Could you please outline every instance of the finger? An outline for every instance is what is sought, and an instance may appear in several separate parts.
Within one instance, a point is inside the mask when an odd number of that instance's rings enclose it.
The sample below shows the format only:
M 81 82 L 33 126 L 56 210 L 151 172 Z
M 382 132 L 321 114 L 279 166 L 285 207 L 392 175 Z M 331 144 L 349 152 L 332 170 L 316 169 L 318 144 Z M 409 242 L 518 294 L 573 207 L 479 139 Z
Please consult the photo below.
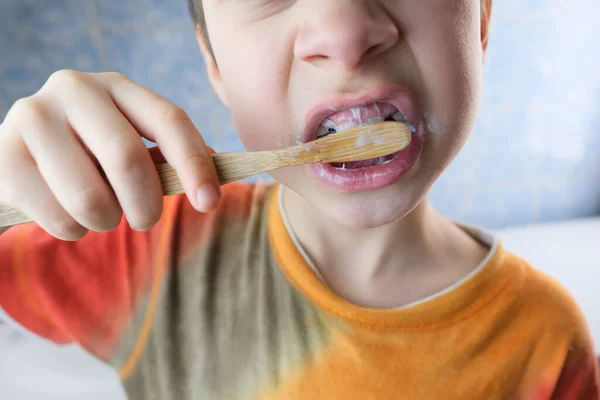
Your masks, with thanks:
M 62 240 L 77 240 L 85 236 L 88 230 L 67 213 L 54 196 L 41 175 L 36 164 L 26 148 L 24 142 L 16 143 L 14 140 L 11 146 L 12 151 L 9 157 L 18 161 L 4 160 L 1 165 L 3 175 L 2 182 L 3 193 L 2 202 L 25 213 L 43 229 L 55 237 Z M 9 228 L 0 228 L 4 230 Z
M 81 87 L 62 102 L 68 121 L 81 140 L 94 155 L 101 166 L 122 208 L 131 227 L 137 230 L 148 230 L 158 222 L 162 213 L 163 197 L 161 185 L 155 165 L 139 134 L 121 113 L 104 87 L 97 83 L 91 83 Z
M 27 100 L 23 108 L 25 114 L 15 119 L 20 124 L 17 128 L 29 152 L 37 165 L 41 175 L 54 196 L 64 209 L 80 224 L 89 229 L 101 232 L 112 230 L 119 224 L 121 217 L 121 210 L 114 195 L 106 183 L 102 178 L 96 166 L 73 133 L 60 116 L 53 114 L 46 105 L 38 100 L 32 98 Z
M 215 167 L 210 153 L 201 135 L 184 111 L 153 92 L 134 83 L 126 78 L 109 79 L 104 78 L 115 103 L 140 134 L 157 143 L 169 164 L 174 168 L 191 203 L 199 211 L 208 212 L 217 206 L 220 198 L 220 186 Z

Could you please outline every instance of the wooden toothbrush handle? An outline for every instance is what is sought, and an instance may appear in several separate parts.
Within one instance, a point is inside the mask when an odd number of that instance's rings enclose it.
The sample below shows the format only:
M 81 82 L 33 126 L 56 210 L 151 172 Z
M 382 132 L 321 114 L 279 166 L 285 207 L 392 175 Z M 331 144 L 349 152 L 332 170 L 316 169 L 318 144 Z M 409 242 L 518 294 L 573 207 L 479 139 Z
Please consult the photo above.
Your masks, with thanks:
M 237 181 L 277 168 L 280 164 L 276 156 L 271 152 L 255 152 L 253 153 L 221 153 L 213 154 L 213 158 L 219 179 L 221 185 Z M 175 170 L 167 163 L 157 165 L 157 171 L 158 171 L 164 195 L 171 195 L 180 194 L 184 192 L 182 185 L 177 176 Z

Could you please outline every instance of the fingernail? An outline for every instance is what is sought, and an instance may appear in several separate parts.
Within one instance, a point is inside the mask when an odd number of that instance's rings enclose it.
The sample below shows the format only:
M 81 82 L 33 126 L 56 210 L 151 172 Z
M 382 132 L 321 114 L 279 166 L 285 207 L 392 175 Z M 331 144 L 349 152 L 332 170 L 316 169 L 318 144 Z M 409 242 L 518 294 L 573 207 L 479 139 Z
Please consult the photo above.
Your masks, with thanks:
M 144 227 L 142 228 L 134 226 L 131 224 L 129 224 L 130 228 L 135 231 L 142 233 L 150 231 L 152 229 L 149 227 Z
M 196 201 L 196 208 L 198 211 L 205 212 L 212 210 L 215 207 L 219 200 L 219 196 L 215 188 L 212 184 L 204 184 L 197 190 Z

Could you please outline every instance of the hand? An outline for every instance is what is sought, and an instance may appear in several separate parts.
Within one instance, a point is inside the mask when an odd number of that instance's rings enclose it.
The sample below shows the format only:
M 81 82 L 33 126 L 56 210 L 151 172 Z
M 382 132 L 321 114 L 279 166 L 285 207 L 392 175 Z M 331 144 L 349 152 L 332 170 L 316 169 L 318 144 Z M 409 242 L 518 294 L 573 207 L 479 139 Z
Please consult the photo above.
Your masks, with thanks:
M 208 212 L 218 205 L 220 193 L 219 184 L 209 148 L 185 112 L 161 97 L 118 73 L 89 74 L 65 70 L 53 74 L 38 93 L 15 103 L 0 126 L 0 203 L 21 210 L 52 235 L 63 240 L 78 240 L 90 230 L 104 233 L 118 227 L 123 212 L 129 224 L 135 230 L 147 230 L 156 224 L 162 213 L 163 199 L 159 178 L 151 156 L 140 137 L 156 142 L 164 158 L 175 170 L 192 205 L 199 211 Z M 99 167 L 104 171 L 110 187 L 101 175 Z

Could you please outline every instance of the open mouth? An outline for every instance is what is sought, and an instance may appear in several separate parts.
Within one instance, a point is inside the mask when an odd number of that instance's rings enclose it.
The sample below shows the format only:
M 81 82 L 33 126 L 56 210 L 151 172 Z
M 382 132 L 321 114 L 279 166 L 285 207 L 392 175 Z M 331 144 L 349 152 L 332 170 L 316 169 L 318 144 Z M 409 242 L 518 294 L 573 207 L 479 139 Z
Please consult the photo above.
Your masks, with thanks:
M 387 121 L 395 121 L 406 124 L 412 132 L 412 139 L 409 145 L 399 152 L 368 160 L 357 160 L 341 163 L 315 163 L 310 165 L 313 175 L 324 184 L 340 192 L 361 192 L 375 190 L 395 184 L 407 176 L 410 172 L 415 173 L 418 169 L 418 162 L 425 140 L 423 119 L 416 102 L 408 89 L 398 85 L 384 85 L 361 93 L 351 94 L 339 94 L 323 98 L 310 109 L 306 116 L 306 124 L 304 133 L 300 140 L 304 143 L 320 138 L 340 133 L 355 127 L 366 126 Z
M 404 113 L 394 106 L 386 102 L 376 102 L 365 106 L 347 109 L 338 111 L 330 115 L 320 123 L 317 129 L 316 135 L 317 139 L 326 137 L 335 134 L 360 126 L 365 126 L 386 121 L 394 121 L 407 124 L 413 134 L 417 131 L 415 126 Z M 337 169 L 344 170 L 362 169 L 383 165 L 391 162 L 399 156 L 401 152 L 391 154 L 373 159 L 339 163 L 334 163 L 328 164 Z

